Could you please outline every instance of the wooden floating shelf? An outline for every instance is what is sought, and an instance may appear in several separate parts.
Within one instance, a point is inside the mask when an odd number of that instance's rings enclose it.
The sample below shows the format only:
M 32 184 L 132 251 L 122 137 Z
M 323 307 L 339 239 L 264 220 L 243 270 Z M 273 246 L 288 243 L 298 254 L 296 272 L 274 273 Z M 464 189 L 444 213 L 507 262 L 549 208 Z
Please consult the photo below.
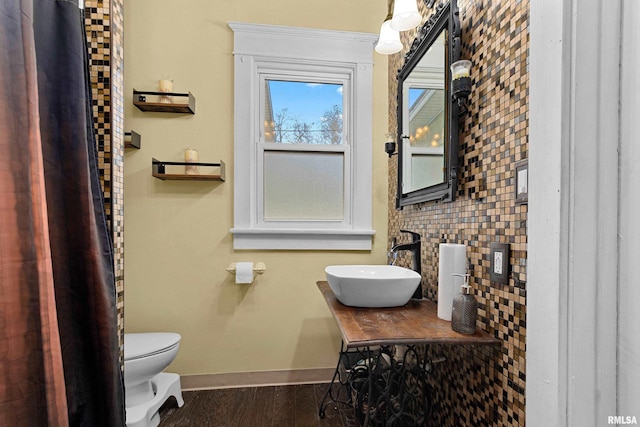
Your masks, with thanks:
M 179 180 L 202 181 L 225 181 L 225 164 L 221 159 L 219 163 L 208 163 L 168 162 L 160 161 L 154 158 L 152 160 L 152 176 L 162 180 Z M 188 174 L 184 173 L 180 174 L 166 174 L 166 166 L 198 166 L 218 168 L 220 173 L 216 174 Z
M 163 92 L 147 91 L 138 91 L 133 89 L 133 104 L 142 111 L 147 112 L 159 112 L 182 113 L 195 114 L 195 98 L 190 92 L 186 93 Z M 162 102 L 163 99 L 168 102 Z
M 156 178 L 163 180 L 172 180 L 195 181 L 226 181 L 219 175 L 197 175 L 175 174 L 154 174 L 152 175 Z
M 131 132 L 125 132 L 124 145 L 125 148 L 131 148 L 140 149 L 141 147 L 141 135 L 136 132 L 132 130 Z

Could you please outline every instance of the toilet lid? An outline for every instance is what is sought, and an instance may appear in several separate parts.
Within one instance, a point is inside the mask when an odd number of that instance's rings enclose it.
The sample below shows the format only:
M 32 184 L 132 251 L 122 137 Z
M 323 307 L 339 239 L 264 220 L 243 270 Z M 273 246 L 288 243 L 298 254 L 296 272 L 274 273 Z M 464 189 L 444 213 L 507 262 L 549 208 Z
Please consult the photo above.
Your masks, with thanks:
M 178 345 L 180 341 L 181 337 L 178 333 L 159 332 L 157 333 L 130 333 L 124 334 L 124 361 L 129 360 L 164 352 Z

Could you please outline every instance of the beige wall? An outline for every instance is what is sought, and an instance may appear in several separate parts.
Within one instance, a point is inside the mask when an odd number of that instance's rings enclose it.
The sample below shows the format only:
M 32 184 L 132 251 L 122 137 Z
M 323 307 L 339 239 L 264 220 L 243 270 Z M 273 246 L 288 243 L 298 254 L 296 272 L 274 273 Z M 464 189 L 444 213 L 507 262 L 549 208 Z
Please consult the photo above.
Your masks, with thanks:
M 374 53 L 373 228 L 377 231 L 372 252 L 233 251 L 230 230 L 233 225 L 233 34 L 225 22 L 235 21 L 376 33 L 386 12 L 386 1 L 354 0 L 306 1 L 284 0 L 229 0 L 207 1 L 134 0 L 125 3 L 125 130 L 133 129 L 142 135 L 142 149 L 128 149 L 125 156 L 125 327 L 127 332 L 172 331 L 180 333 L 183 338 L 179 353 L 170 370 L 183 374 L 199 374 L 331 367 L 336 363 L 340 340 L 339 332 L 315 284 L 316 280 L 324 280 L 324 266 L 337 263 L 386 263 L 387 217 L 387 160 L 383 149 L 387 125 L 387 58 Z M 163 181 L 151 177 L 151 157 L 169 161 L 181 161 L 183 147 L 196 146 L 203 162 L 225 161 L 228 167 L 226 183 Z M 191 91 L 196 97 L 196 115 L 144 113 L 134 108 L 131 102 L 132 90 L 154 90 L 161 75 L 174 79 L 176 92 Z M 268 270 L 251 285 L 236 285 L 224 268 L 236 261 L 265 262 Z

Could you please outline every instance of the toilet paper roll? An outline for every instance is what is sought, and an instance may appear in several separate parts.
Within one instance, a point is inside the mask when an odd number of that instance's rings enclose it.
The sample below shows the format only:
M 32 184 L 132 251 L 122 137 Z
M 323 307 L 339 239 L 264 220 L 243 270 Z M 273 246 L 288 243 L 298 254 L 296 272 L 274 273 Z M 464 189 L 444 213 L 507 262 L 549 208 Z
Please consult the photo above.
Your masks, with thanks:
M 253 282 L 253 262 L 237 262 L 236 265 L 236 284 L 249 284 Z
M 438 317 L 444 320 L 451 321 L 452 314 L 453 296 L 459 292 L 463 282 L 462 278 L 453 276 L 453 274 L 462 274 L 466 273 L 466 246 L 461 244 L 454 244 L 444 243 L 439 245 L 439 270 L 438 279 L 437 312 Z

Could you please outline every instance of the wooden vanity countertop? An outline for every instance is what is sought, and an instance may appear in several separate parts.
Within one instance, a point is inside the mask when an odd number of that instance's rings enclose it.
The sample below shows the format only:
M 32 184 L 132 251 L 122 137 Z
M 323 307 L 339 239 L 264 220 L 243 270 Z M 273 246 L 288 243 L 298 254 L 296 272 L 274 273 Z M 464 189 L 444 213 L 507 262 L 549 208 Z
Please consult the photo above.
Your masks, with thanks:
M 410 300 L 405 306 L 388 308 L 363 308 L 346 306 L 338 302 L 327 281 L 320 281 L 316 283 L 324 297 L 342 333 L 344 344 L 349 348 L 383 345 L 404 344 L 471 344 L 478 345 L 497 344 L 501 342 L 485 332 L 478 330 L 472 335 L 459 334 L 451 329 L 451 322 L 440 319 L 437 315 L 437 304 L 429 300 Z

